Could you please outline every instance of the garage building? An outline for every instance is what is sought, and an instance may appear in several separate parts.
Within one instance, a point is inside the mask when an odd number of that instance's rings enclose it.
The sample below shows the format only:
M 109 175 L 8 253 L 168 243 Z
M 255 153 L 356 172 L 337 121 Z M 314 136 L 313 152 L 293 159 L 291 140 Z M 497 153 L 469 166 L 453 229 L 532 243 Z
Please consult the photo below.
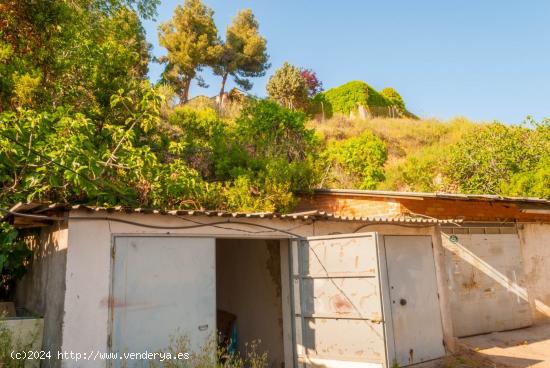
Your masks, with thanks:
M 147 210 L 121 207 L 104 208 L 79 205 L 28 203 L 13 207 L 7 219 L 20 228 L 41 228 L 32 242 L 35 251 L 32 266 L 17 288 L 17 305 L 44 316 L 44 349 L 54 351 L 147 352 L 163 350 L 170 346 L 170 336 L 189 337 L 191 351 L 199 349 L 221 328 L 220 314 L 233 316 L 239 351 L 245 352 L 247 343 L 260 339 L 260 349 L 268 353 L 270 367 L 377 367 L 404 366 L 438 358 L 453 350 L 457 337 L 521 327 L 547 321 L 550 317 L 549 262 L 550 204 L 545 200 L 455 196 L 443 197 L 431 194 L 360 191 L 319 191 L 303 198 L 295 214 Z M 50 362 L 52 366 L 102 367 L 121 363 L 101 360 Z

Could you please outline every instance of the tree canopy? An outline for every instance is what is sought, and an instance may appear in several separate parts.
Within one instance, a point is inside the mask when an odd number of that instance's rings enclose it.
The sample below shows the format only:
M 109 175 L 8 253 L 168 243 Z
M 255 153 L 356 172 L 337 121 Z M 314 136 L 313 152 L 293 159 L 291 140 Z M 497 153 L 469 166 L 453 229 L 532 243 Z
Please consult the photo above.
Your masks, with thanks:
M 214 11 L 206 6 L 199 0 L 185 0 L 184 5 L 176 7 L 173 17 L 159 27 L 159 44 L 166 49 L 168 53 L 159 60 L 165 64 L 165 70 L 162 78 L 168 83 L 174 86 L 179 95 L 180 99 L 183 103 L 188 100 L 191 81 L 197 77 L 197 73 L 202 67 L 214 65 L 224 49 L 219 42 L 216 26 L 213 19 Z
M 250 9 L 246 9 L 239 12 L 227 29 L 222 53 L 214 66 L 214 72 L 222 78 L 220 90 L 220 101 L 224 92 L 227 79 L 230 74 L 238 85 L 245 90 L 252 88 L 252 84 L 249 78 L 254 77 L 262 77 L 270 66 L 268 61 L 267 46 L 267 41 L 259 33 L 259 25 Z
M 308 95 L 308 88 L 306 81 L 303 77 L 299 68 L 290 64 L 286 61 L 270 78 L 267 84 L 266 88 L 269 98 L 273 99 L 283 106 L 290 109 L 295 109 L 302 108 L 307 103 Z

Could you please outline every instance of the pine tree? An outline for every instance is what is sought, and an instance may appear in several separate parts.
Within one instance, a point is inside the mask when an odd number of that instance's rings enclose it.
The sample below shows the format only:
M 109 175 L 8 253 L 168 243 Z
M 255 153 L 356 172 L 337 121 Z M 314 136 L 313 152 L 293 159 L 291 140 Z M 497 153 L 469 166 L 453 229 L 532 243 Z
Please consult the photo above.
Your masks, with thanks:
M 270 65 L 268 61 L 269 56 L 266 52 L 266 40 L 258 33 L 259 25 L 250 9 L 246 9 L 239 12 L 226 32 L 226 39 L 223 45 L 223 52 L 217 64 L 214 68 L 214 73 L 222 77 L 222 80 L 219 94 L 221 103 L 222 100 L 228 76 L 233 76 L 236 83 L 245 90 L 249 90 L 253 86 L 248 78 L 263 76 Z
M 191 81 L 197 77 L 197 73 L 205 66 L 213 65 L 220 56 L 222 49 L 217 34 L 217 29 L 213 19 L 213 10 L 204 5 L 200 0 L 185 0 L 184 5 L 176 7 L 174 15 L 170 20 L 162 24 L 159 28 L 159 44 L 167 49 L 167 55 L 159 59 L 166 64 L 163 79 L 174 87 L 179 95 L 181 104 L 187 102 Z M 202 85 L 202 79 L 198 76 L 199 84 Z

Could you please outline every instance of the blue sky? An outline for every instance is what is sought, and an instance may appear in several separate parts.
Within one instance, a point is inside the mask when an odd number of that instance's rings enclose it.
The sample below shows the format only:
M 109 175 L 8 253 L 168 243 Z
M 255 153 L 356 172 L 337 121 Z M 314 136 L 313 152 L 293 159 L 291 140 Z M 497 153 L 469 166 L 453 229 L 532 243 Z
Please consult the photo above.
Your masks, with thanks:
M 255 78 L 252 93 L 265 97 L 265 85 L 269 76 L 285 61 L 298 66 L 314 69 L 327 90 L 351 80 L 364 80 L 378 90 L 391 85 L 400 92 L 410 110 L 420 116 L 448 119 L 458 115 L 477 120 L 498 120 L 509 123 L 520 123 L 528 114 L 537 118 L 550 117 L 550 1 L 472 0 L 463 1 L 447 0 L 386 1 L 356 0 L 322 1 L 288 0 L 204 0 L 215 12 L 215 20 L 219 30 L 223 35 L 228 24 L 239 9 L 251 8 L 259 21 L 261 33 L 266 37 L 272 66 L 265 78 Z M 159 8 L 157 20 L 145 22 L 147 36 L 157 57 L 166 51 L 158 46 L 157 29 L 159 23 L 170 18 L 176 5 L 182 4 L 184 0 L 163 0 Z M 202 73 L 210 87 L 206 90 L 193 85 L 191 95 L 204 94 L 215 95 L 221 80 L 206 70 Z M 150 78 L 154 81 L 158 80 L 162 67 L 154 64 L 150 66 Z

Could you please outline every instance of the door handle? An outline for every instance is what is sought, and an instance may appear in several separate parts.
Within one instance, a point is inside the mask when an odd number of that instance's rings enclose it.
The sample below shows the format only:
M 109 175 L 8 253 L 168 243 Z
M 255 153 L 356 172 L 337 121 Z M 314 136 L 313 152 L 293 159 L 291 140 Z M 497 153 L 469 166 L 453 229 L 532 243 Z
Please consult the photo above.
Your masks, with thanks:
M 403 298 L 400 299 L 400 304 L 401 306 L 405 306 L 407 304 L 407 300 Z

